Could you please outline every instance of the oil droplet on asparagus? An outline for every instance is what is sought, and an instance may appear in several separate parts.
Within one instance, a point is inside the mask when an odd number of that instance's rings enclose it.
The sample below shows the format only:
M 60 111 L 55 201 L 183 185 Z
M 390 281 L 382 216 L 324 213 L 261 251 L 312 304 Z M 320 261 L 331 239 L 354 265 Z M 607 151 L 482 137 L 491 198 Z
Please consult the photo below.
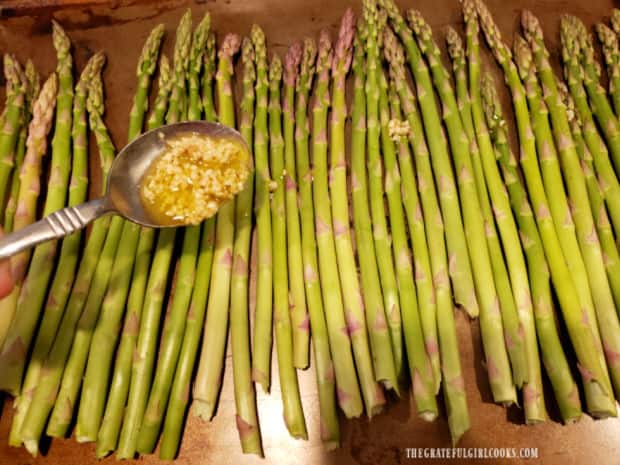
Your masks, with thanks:
M 214 215 L 221 206 L 244 188 L 252 169 L 252 161 L 247 148 L 240 143 L 227 138 L 218 138 L 192 132 L 181 134 L 165 140 L 167 146 L 145 173 L 140 184 L 140 195 L 143 206 L 150 217 L 153 223 L 166 226 L 197 224 Z

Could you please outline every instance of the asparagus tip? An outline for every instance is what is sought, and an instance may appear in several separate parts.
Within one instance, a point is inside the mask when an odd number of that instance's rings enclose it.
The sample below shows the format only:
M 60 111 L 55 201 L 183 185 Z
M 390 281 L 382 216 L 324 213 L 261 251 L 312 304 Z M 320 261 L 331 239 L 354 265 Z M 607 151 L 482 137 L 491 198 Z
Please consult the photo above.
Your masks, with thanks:
M 230 58 L 234 56 L 239 50 L 241 45 L 241 39 L 239 35 L 232 33 L 228 33 L 224 38 L 218 56 L 221 59 Z
M 339 68 L 341 72 L 346 74 L 350 66 L 352 58 L 352 44 L 355 31 L 355 17 L 352 8 L 347 8 L 342 18 L 339 33 L 338 39 L 334 48 L 334 53 L 332 67 L 332 73 L 336 73 Z
M 301 61 L 303 52 L 302 48 L 299 42 L 295 42 L 294 44 L 290 46 L 285 57 L 284 62 L 284 80 L 287 86 L 294 86 Z
M 452 26 L 448 26 L 446 33 L 446 41 L 449 54 L 453 59 L 464 56 L 464 52 L 463 47 L 462 40 L 460 36 L 457 32 Z
M 543 40 L 543 34 L 542 29 L 540 23 L 535 15 L 529 10 L 526 9 L 522 11 L 521 18 L 521 24 L 525 35 L 528 42 L 532 42 L 534 40 Z

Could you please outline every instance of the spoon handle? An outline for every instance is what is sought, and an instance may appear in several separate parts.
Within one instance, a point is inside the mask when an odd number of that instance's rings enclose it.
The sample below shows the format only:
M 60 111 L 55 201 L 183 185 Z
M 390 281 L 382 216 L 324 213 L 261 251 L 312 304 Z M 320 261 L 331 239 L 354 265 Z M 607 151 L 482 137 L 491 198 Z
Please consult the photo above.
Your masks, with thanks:
M 5 259 L 22 251 L 33 247 L 40 243 L 54 239 L 59 239 L 80 229 L 111 210 L 107 206 L 105 198 L 100 198 L 72 207 L 68 207 L 57 211 L 17 231 L 0 238 L 0 259 Z

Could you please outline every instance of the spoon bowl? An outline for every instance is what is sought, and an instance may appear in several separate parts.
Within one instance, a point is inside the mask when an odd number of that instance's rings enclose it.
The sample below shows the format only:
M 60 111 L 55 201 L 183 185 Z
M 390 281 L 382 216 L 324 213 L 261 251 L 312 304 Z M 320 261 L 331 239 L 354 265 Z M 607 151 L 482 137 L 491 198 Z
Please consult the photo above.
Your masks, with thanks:
M 237 143 L 249 151 L 247 144 L 240 134 L 232 128 L 216 123 L 201 121 L 191 121 L 172 124 L 148 131 L 132 141 L 119 152 L 112 165 L 108 178 L 105 196 L 76 206 L 62 209 L 18 231 L 7 235 L 0 239 L 0 259 L 9 257 L 19 252 L 49 240 L 57 239 L 83 228 L 92 221 L 106 214 L 118 214 L 126 219 L 143 226 L 155 228 L 172 227 L 172 225 L 159 223 L 145 209 L 140 196 L 140 188 L 143 176 L 167 147 L 166 140 L 186 134 L 196 134 L 215 139 L 227 139 Z

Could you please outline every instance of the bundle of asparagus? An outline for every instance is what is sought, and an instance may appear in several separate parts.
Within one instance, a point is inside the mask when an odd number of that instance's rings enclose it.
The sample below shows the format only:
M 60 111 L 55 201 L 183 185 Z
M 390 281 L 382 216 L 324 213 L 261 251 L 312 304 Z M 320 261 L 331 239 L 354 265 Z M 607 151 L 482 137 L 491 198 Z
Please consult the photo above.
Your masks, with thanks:
M 304 439 L 317 433 L 307 430 L 297 372 L 315 364 L 322 442 L 327 450 L 340 445 L 339 407 L 347 418 L 378 415 L 388 401 L 384 389 L 401 396 L 410 382 L 418 416 L 435 422 L 443 398 L 453 444 L 471 428 L 453 308 L 460 306 L 479 323 L 492 400 L 502 405 L 523 404 L 526 424 L 547 420 L 541 360 L 564 422 L 574 422 L 583 415 L 575 366 L 585 392 L 585 410 L 594 417 L 617 416 L 615 400 L 620 399 L 620 254 L 617 246 L 620 227 L 620 52 L 620 11 L 614 10 L 610 26 L 596 24 L 610 87 L 604 89 L 592 39 L 576 16 L 561 17 L 563 78 L 554 74 L 539 22 L 531 12 L 523 11 L 513 53 L 504 43 L 488 8 L 479 0 L 462 0 L 465 41 L 452 26 L 445 33 L 452 67 L 445 66 L 430 26 L 416 10 L 403 15 L 392 0 L 364 0 L 360 19 L 348 8 L 334 43 L 327 31 L 291 46 L 283 59 L 268 50 L 265 32 L 255 24 L 246 38 L 227 34 L 217 50 L 208 12 L 192 31 L 191 12 L 185 12 L 177 28 L 173 64 L 160 52 L 165 26 L 157 25 L 146 39 L 137 68 L 137 88 L 129 119 L 128 140 L 168 122 L 203 119 L 238 128 L 254 155 L 256 174 L 237 197 L 201 226 L 155 231 L 115 218 L 98 219 L 87 238 L 76 234 L 11 258 L 14 286 L 0 302 L 0 388 L 16 398 L 9 443 L 37 454 L 42 436 L 65 437 L 74 421 L 77 441 L 95 441 L 98 458 L 117 450 L 118 459 L 152 452 L 160 439 L 160 458 L 173 459 L 178 453 L 188 407 L 206 422 L 215 415 L 230 330 L 236 415 L 234 421 L 244 453 L 263 454 L 255 384 L 270 391 L 273 333 L 284 423 L 292 437 Z M 0 124 L 0 196 L 5 231 L 19 230 L 36 219 L 49 132 L 55 120 L 43 214 L 86 200 L 88 182 L 88 130 L 94 135 L 104 181 L 116 151 L 104 123 L 103 53 L 92 55 L 74 87 L 70 37 L 55 21 L 52 34 L 59 64 L 42 86 L 32 61 L 23 68 L 13 55 L 5 55 L 6 101 Z M 520 156 L 514 154 L 496 84 L 480 62 L 480 29 L 503 73 L 515 113 Z M 235 100 L 235 57 L 241 49 L 241 102 Z M 256 262 L 256 297 L 251 302 L 250 282 L 252 257 Z M 147 118 L 151 81 L 159 73 L 154 104 Z

